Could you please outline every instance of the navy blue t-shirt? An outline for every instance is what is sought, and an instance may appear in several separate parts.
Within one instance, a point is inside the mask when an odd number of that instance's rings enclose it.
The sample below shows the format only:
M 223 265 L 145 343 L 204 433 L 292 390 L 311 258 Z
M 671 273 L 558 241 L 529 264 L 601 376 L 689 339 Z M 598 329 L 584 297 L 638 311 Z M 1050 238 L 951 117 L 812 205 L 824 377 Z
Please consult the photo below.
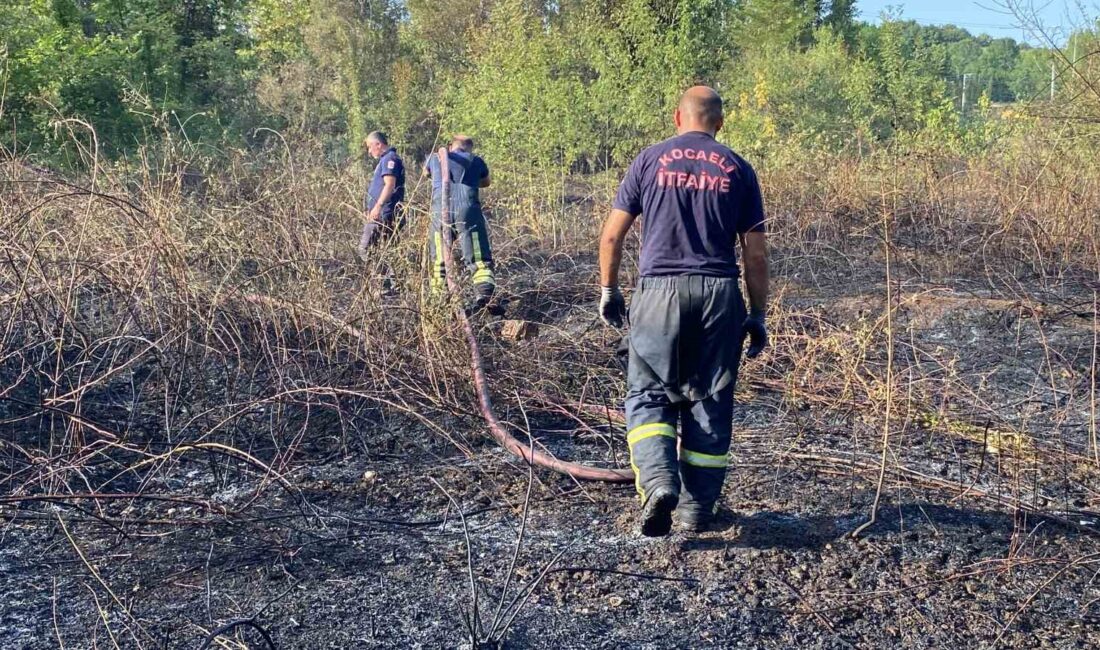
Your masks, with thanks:
M 489 170 L 487 165 L 481 157 L 464 151 L 448 151 L 448 160 L 449 174 L 451 183 L 458 183 L 476 188 L 480 187 L 480 182 L 489 175 Z M 436 153 L 432 153 L 426 160 L 424 165 L 432 180 L 433 192 L 438 192 L 441 187 L 440 161 Z
M 684 275 L 690 274 L 729 277 L 740 275 L 734 246 L 738 234 L 765 231 L 763 203 L 757 177 L 749 164 L 731 150 L 706 133 L 693 131 L 670 138 L 646 149 L 631 163 L 612 206 L 635 216 L 642 214 L 642 241 L 639 270 L 641 276 Z
M 395 190 L 380 211 L 384 214 L 391 214 L 398 203 L 402 202 L 405 194 L 405 169 L 402 161 L 395 149 L 391 147 L 381 155 L 375 168 L 365 201 L 365 205 L 368 212 L 374 207 L 383 190 L 385 176 L 394 176 L 396 181 Z

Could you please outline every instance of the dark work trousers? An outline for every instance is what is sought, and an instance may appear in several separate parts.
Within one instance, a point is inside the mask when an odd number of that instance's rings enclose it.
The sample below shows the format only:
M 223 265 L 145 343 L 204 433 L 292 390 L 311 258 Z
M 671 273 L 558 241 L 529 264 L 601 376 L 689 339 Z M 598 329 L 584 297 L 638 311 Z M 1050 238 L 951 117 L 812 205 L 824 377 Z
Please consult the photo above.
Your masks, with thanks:
M 404 212 L 403 205 L 398 204 L 395 209 L 387 211 L 383 210 L 378 221 L 372 220 L 364 224 L 357 251 L 361 257 L 366 256 L 369 250 L 397 233 L 403 225 L 404 219 Z
M 626 410 L 629 448 L 638 491 L 643 501 L 655 487 L 664 486 L 681 493 L 679 509 L 686 517 L 713 513 L 726 473 L 732 430 L 733 395 L 742 348 L 742 333 L 746 312 L 737 277 L 684 276 L 642 277 L 631 301 Z
M 481 296 L 490 297 L 495 289 L 495 279 L 493 271 L 493 261 L 487 226 L 478 195 L 478 188 L 453 182 L 449 187 L 452 225 L 452 232 L 458 238 L 462 253 L 462 261 L 471 275 L 471 282 Z M 442 290 L 446 272 L 443 254 L 443 239 L 440 204 L 441 198 L 438 189 L 433 193 L 431 227 L 429 235 L 429 252 L 432 262 L 432 287 Z

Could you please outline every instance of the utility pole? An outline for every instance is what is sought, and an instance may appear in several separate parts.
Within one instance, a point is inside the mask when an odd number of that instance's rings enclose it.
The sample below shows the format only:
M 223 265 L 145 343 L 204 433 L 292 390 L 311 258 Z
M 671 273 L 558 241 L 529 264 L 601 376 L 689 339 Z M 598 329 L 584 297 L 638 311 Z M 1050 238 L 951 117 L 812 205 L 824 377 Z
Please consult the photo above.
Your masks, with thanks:
M 1053 102 L 1055 93 L 1055 63 L 1052 59 L 1051 66 L 1050 91 L 1050 101 Z
M 962 82 L 961 105 L 960 114 L 965 115 L 967 100 L 967 85 L 968 77 L 974 73 L 963 73 L 962 78 Z

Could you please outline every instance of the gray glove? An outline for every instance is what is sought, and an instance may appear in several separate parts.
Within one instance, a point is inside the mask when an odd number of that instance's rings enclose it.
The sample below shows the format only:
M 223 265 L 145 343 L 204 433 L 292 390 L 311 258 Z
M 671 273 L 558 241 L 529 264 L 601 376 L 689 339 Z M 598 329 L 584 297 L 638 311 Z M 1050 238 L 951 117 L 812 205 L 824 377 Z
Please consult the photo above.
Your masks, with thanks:
M 769 344 L 768 335 L 765 323 L 765 315 L 764 311 L 753 309 L 744 322 L 743 327 L 744 336 L 748 337 L 750 344 L 746 353 L 747 358 L 756 358 Z
M 616 285 L 615 287 L 601 287 L 601 296 L 599 306 L 599 314 L 604 323 L 610 326 L 618 328 L 622 328 L 626 313 L 626 307 L 624 297 L 619 289 Z

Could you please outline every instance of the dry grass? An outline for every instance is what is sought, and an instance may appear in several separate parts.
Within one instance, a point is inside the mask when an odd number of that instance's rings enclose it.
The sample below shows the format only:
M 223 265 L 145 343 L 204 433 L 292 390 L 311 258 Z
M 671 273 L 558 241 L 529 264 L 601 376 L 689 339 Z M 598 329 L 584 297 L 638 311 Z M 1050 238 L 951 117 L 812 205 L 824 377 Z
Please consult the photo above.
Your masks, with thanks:
M 158 518 L 183 524 L 238 517 L 265 490 L 282 491 L 308 517 L 296 474 L 302 464 L 375 447 L 381 430 L 396 430 L 434 455 L 433 436 L 474 458 L 479 425 L 469 385 L 467 352 L 449 310 L 427 295 L 422 247 L 427 224 L 422 211 L 376 263 L 362 264 L 354 256 L 362 178 L 356 169 L 327 167 L 307 146 L 233 158 L 215 168 L 192 149 L 151 152 L 132 166 L 96 164 L 92 175 L 67 179 L 16 159 L 0 164 L 2 387 L 0 394 L 0 507 L 45 500 L 124 529 L 127 503 L 152 502 Z M 824 157 L 762 172 L 771 216 L 776 292 L 771 319 L 775 345 L 764 361 L 746 365 L 740 396 L 774 405 L 775 420 L 796 423 L 793 431 L 751 422 L 737 449 L 758 462 L 782 459 L 872 481 L 881 469 L 893 494 L 923 488 L 1012 510 L 1039 513 L 1076 525 L 1100 507 L 1096 422 L 1100 177 L 1046 142 L 1043 154 L 963 160 L 921 154 L 852 160 Z M 506 184 L 492 193 L 493 230 L 502 281 L 514 315 L 542 322 L 542 336 L 528 345 L 502 342 L 485 321 L 480 332 L 501 419 L 518 424 L 527 409 L 559 427 L 541 429 L 534 443 L 579 461 L 623 465 L 624 447 L 613 417 L 624 389 L 611 355 L 616 338 L 594 318 L 595 234 L 615 183 L 602 178 L 549 180 L 537 192 Z M 243 483 L 252 496 L 229 510 L 211 494 Z M 171 480 L 186 459 L 208 476 L 201 488 Z M 399 295 L 384 299 L 379 280 L 383 261 L 393 267 Z M 888 284 L 884 271 L 887 252 L 894 270 Z M 423 206 L 426 187 L 412 193 Z

